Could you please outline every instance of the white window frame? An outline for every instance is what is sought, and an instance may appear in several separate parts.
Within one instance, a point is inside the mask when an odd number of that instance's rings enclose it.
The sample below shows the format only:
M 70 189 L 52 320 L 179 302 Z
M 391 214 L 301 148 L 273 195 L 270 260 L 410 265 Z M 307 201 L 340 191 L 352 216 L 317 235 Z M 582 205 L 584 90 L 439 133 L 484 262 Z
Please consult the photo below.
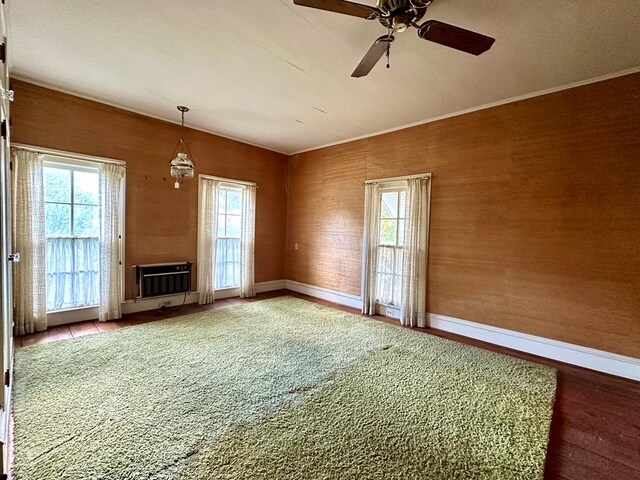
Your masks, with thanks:
M 382 221 L 382 194 L 388 192 L 406 192 L 406 189 L 402 183 L 398 181 L 389 181 L 387 182 L 380 182 L 380 196 L 379 200 L 380 204 L 380 216 L 378 220 L 378 232 L 376 232 L 378 241 L 377 243 L 378 249 L 381 247 L 391 247 L 391 245 L 380 244 L 380 233 Z M 402 274 L 396 275 L 395 273 L 396 257 L 398 249 L 403 249 L 403 246 L 399 245 L 400 235 L 399 226 L 400 228 L 400 201 L 398 201 L 398 209 L 396 213 L 398 221 L 398 229 L 396 237 L 396 244 L 394 247 L 393 263 L 392 286 L 392 293 L 394 288 L 397 276 L 402 277 Z M 376 298 L 376 304 L 381 307 L 388 307 L 394 309 L 400 309 L 402 304 L 390 304 L 379 301 Z M 376 258 L 376 277 L 382 273 L 384 273 L 379 271 L 379 264 Z M 378 280 L 376 280 L 376 295 L 377 297 Z
M 382 203 L 382 194 L 384 191 L 397 190 L 405 190 L 404 181 L 413 178 L 425 178 L 432 179 L 432 173 L 425 173 L 423 174 L 411 175 L 383 178 L 366 180 L 364 184 L 378 184 L 379 188 L 379 196 L 378 201 Z M 401 305 L 390 305 L 378 302 L 376 298 L 375 307 L 376 313 L 382 315 L 399 319 L 401 314 Z M 377 283 L 378 269 L 378 262 L 376 257 L 376 280 L 375 291 L 376 297 L 378 287 Z M 430 187 L 427 202 L 427 215 L 430 215 Z M 425 258 L 427 255 L 428 233 L 424 240 L 427 242 L 424 246 Z M 378 227 L 376 243 L 377 247 L 380 247 L 379 236 L 380 224 Z M 429 218 L 427 218 L 426 223 L 427 233 L 429 228 Z M 381 217 L 381 212 L 376 222 L 380 223 Z M 377 248 L 376 249 L 376 255 L 378 255 Z M 367 274 L 363 270 L 363 275 Z
M 242 196 L 242 185 L 238 183 L 222 182 L 220 185 L 220 191 L 225 190 L 225 191 L 234 190 L 239 191 Z M 239 289 L 240 285 L 239 283 L 236 285 L 220 287 L 215 289 L 217 291 L 235 289 Z M 227 213 L 227 203 L 225 200 L 225 211 L 224 216 L 235 216 L 240 217 L 241 223 L 243 215 L 242 212 L 238 215 L 239 214 L 231 214 Z M 222 238 L 224 239 L 233 238 L 235 239 L 237 237 L 220 237 L 216 236 L 216 242 Z M 218 216 L 218 223 L 220 220 L 221 215 L 219 210 L 214 214 Z M 225 235 L 226 233 L 226 221 L 225 223 Z M 238 237 L 239 241 L 242 238 Z M 240 268 L 240 265 L 237 267 Z
M 242 188 L 246 186 L 255 186 L 259 188 L 255 182 L 231 179 L 222 177 L 204 174 L 198 174 L 198 194 L 199 200 L 202 195 L 201 190 L 202 188 L 201 179 L 208 179 L 220 181 L 220 188 Z M 240 291 L 239 286 L 234 287 L 227 287 L 218 289 L 217 287 L 215 290 L 215 300 L 229 298 L 238 296 Z M 200 226 L 198 226 L 199 236 L 205 233 L 200 231 Z M 199 203 L 199 207 L 198 216 L 200 216 L 200 200 Z
M 66 159 L 49 155 L 43 155 L 43 168 L 54 168 L 71 172 L 83 172 L 99 174 L 99 167 L 97 164 L 85 161 Z M 74 219 L 74 195 L 73 174 L 71 175 L 70 196 L 70 203 L 54 202 L 45 202 L 45 204 L 52 203 L 70 205 L 70 210 L 71 228 L 73 233 Z M 47 310 L 47 315 L 59 313 L 66 313 L 72 311 L 97 308 L 98 304 L 78 307 L 71 307 L 52 310 Z M 97 207 L 100 208 L 99 202 Z

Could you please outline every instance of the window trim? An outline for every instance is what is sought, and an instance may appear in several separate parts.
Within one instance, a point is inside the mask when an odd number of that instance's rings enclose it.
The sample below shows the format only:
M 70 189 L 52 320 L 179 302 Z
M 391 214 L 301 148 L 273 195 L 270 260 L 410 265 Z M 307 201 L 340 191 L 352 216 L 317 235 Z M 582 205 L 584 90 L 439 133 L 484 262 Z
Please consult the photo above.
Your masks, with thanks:
M 120 263 L 119 267 L 120 271 L 121 285 L 120 299 L 121 303 L 125 303 L 125 270 L 126 208 L 126 163 L 122 161 L 67 152 L 19 144 L 14 144 L 15 147 L 35 151 L 43 156 L 43 166 L 47 167 L 90 172 L 99 172 L 99 163 L 113 163 L 123 165 L 125 169 L 121 182 L 120 197 Z M 47 311 L 47 322 L 54 325 L 63 324 L 56 321 L 56 317 L 71 312 L 76 312 L 84 318 L 83 311 L 90 318 L 95 318 L 92 312 L 97 312 L 98 305 L 82 306 L 57 310 Z
M 118 164 L 126 168 L 126 162 L 122 160 L 83 154 L 48 148 L 25 144 L 12 142 L 11 147 L 15 149 L 20 149 L 30 151 L 41 155 L 55 157 L 62 159 L 65 161 L 74 163 L 81 162 L 88 162 L 92 164 L 107 163 Z
M 235 188 L 240 188 L 244 186 L 256 186 L 258 189 L 258 185 L 254 182 L 240 180 L 236 180 L 222 177 L 204 174 L 199 174 L 199 179 L 207 179 L 219 181 L 221 182 L 221 187 L 225 184 L 237 187 Z
M 241 240 L 241 236 L 237 237 L 231 237 L 227 235 L 227 221 L 229 217 L 239 217 L 242 225 L 243 216 L 242 211 L 238 214 L 233 214 L 229 213 L 228 204 L 228 192 L 232 191 L 240 194 L 242 201 L 243 190 L 243 186 L 235 185 L 228 183 L 221 183 L 219 187 L 218 194 L 225 193 L 225 198 L 224 213 L 221 213 L 220 208 L 213 214 L 217 216 L 218 226 L 220 221 L 221 217 L 225 218 L 224 236 L 218 236 L 216 233 L 216 253 L 217 251 L 218 245 L 217 245 L 220 240 Z M 217 291 L 228 289 L 238 289 L 240 286 L 240 279 L 237 285 L 230 285 L 214 288 Z M 238 264 L 238 270 L 240 267 L 240 262 L 226 261 L 222 263 L 225 271 L 231 265 Z
M 405 245 L 400 245 L 400 234 L 397 230 L 396 237 L 395 245 L 388 245 L 380 243 L 380 235 L 381 223 L 384 219 L 382 216 L 382 195 L 385 193 L 406 193 L 406 189 L 401 181 L 384 182 L 380 187 L 380 196 L 379 200 L 380 204 L 380 215 L 378 219 L 377 245 L 377 249 L 384 248 L 393 248 L 392 273 L 379 271 L 379 264 L 376 259 L 376 275 L 390 275 L 392 278 L 391 288 L 392 296 L 397 282 L 397 277 L 400 277 L 400 282 L 402 282 L 402 273 L 396 275 L 395 270 L 397 263 L 397 258 L 398 250 L 403 250 Z M 400 224 L 400 220 L 405 218 L 400 216 L 400 197 L 398 194 L 398 203 L 395 217 L 391 218 L 398 221 L 398 229 Z M 401 308 L 401 304 L 386 303 L 376 300 L 376 304 L 386 307 L 397 308 Z M 377 292 L 377 284 L 376 289 Z
M 256 182 L 238 180 L 206 174 L 198 174 L 198 215 L 200 215 L 201 201 L 200 203 L 202 184 L 202 179 L 214 180 L 220 182 L 220 188 L 234 188 L 242 190 L 245 186 L 255 186 L 257 190 L 259 187 Z M 239 292 L 239 286 L 232 287 L 214 288 L 215 292 Z M 203 232 L 200 231 L 200 226 L 198 226 L 198 239 Z M 215 212 L 216 216 L 220 212 Z
M 43 169 L 57 169 L 69 172 L 70 192 L 68 202 L 47 202 L 45 197 L 44 205 L 62 205 L 69 206 L 69 211 L 70 229 L 69 238 L 74 239 L 82 237 L 74 234 L 75 222 L 75 205 L 89 205 L 93 207 L 98 207 L 98 213 L 100 213 L 100 202 L 93 204 L 79 204 L 75 203 L 74 192 L 75 172 L 95 174 L 99 181 L 99 168 L 96 166 L 91 166 L 86 162 L 77 162 L 79 163 L 70 162 L 66 159 L 57 162 L 57 158 L 47 155 L 43 155 Z M 93 304 L 77 306 L 70 306 L 51 310 L 47 309 L 47 315 L 51 313 L 59 313 L 71 311 L 95 308 L 99 305 L 99 299 L 97 304 Z M 72 271 L 77 272 L 75 249 L 72 247 L 71 264 L 76 268 Z M 48 238 L 45 232 L 45 239 L 49 239 Z
M 419 174 L 376 179 L 366 180 L 363 184 L 378 184 L 379 190 L 379 196 L 378 201 L 382 203 L 382 195 L 384 192 L 405 190 L 404 181 L 409 179 L 418 178 L 432 179 L 432 173 Z M 376 299 L 376 311 L 382 313 L 391 309 L 398 314 L 402 307 L 401 305 L 395 305 L 381 302 Z M 380 222 L 382 218 L 380 213 L 378 220 L 378 230 L 376 233 L 378 236 L 376 243 L 376 250 L 380 247 L 391 247 L 391 245 L 380 245 L 379 239 Z M 378 263 L 376 258 L 376 269 L 375 273 L 376 277 L 381 273 L 378 270 Z M 375 294 L 377 297 L 378 284 L 376 279 Z M 427 218 L 427 225 L 430 223 Z M 428 200 L 430 204 L 430 197 Z M 429 214 L 430 216 L 430 207 Z

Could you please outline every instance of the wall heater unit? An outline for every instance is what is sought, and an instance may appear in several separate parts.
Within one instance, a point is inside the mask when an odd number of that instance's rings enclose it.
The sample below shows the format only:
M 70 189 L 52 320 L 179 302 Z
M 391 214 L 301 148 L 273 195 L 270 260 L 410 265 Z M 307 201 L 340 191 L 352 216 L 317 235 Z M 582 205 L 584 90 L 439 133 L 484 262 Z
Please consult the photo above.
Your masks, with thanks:
M 191 287 L 191 275 L 192 263 L 188 262 L 180 263 L 151 264 L 134 266 L 135 283 L 137 286 L 137 298 L 143 298 L 154 297 L 177 294 L 189 292 Z

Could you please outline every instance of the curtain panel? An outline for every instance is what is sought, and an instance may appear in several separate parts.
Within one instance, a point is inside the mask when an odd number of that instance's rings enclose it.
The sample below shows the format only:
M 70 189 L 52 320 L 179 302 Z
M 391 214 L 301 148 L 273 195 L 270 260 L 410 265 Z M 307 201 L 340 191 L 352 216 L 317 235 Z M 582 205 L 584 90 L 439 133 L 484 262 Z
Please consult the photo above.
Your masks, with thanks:
M 100 238 L 95 237 L 50 236 L 46 238 L 46 304 L 49 311 L 98 305 L 100 298 Z
M 43 166 L 43 156 L 36 153 L 22 150 L 13 150 L 13 175 L 12 180 L 13 204 L 13 239 L 14 250 L 21 253 L 21 261 L 13 266 L 13 275 L 15 336 L 47 330 L 46 303 L 45 220 Z
M 255 185 L 247 185 L 243 187 L 242 217 L 241 236 L 240 273 L 239 292 L 240 298 L 255 297 L 254 259 L 255 241 L 255 222 L 256 200 L 256 193 L 257 189 Z
M 378 184 L 372 184 L 366 183 L 365 188 L 364 238 L 363 243 L 362 276 L 362 296 L 363 302 L 362 313 L 366 315 L 375 315 L 376 311 L 376 290 L 378 247 L 378 238 L 380 211 L 380 189 Z
M 226 285 L 239 285 L 241 278 L 240 272 L 241 256 L 241 239 L 237 238 L 222 238 L 218 237 L 216 240 L 215 263 L 214 261 L 215 275 L 215 285 L 219 287 Z M 224 268 L 230 264 L 233 268 Z
M 405 211 L 404 252 L 402 271 L 403 276 L 401 302 L 401 316 L 400 320 L 402 325 L 414 327 L 426 327 L 427 252 L 428 239 L 430 185 L 430 178 L 414 178 L 406 180 L 407 197 Z
M 254 261 L 255 251 L 255 232 L 256 186 L 219 180 L 202 176 L 199 181 L 199 211 L 197 279 L 200 305 L 215 302 L 215 288 L 238 287 L 240 298 L 255 296 Z M 225 232 L 224 215 L 219 210 L 226 211 L 224 203 L 219 206 L 221 187 L 223 191 L 230 185 L 241 191 L 241 219 L 239 237 L 218 237 L 219 232 Z
M 119 164 L 101 163 L 99 167 L 99 184 L 101 215 L 101 224 L 99 241 L 100 251 L 99 259 L 100 275 L 99 321 L 107 321 L 122 318 L 121 306 L 122 298 L 121 253 L 122 245 L 120 227 L 122 222 L 120 217 L 123 179 L 125 174 L 125 167 Z
M 199 217 L 197 267 L 197 284 L 200 305 L 213 303 L 215 299 L 216 271 L 215 266 L 218 225 L 218 202 L 220 181 L 200 176 L 199 183 Z

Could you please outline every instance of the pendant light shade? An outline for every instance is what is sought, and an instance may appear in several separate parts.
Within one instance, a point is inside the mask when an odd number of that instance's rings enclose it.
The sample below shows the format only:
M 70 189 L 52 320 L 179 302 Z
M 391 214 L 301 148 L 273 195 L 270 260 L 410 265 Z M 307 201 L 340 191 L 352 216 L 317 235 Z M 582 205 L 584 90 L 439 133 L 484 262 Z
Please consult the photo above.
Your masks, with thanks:
M 176 107 L 181 113 L 181 135 L 173 154 L 174 158 L 172 159 L 170 164 L 171 168 L 170 172 L 171 176 L 175 178 L 175 188 L 179 189 L 182 179 L 195 177 L 194 176 L 195 165 L 190 157 L 191 153 L 185 140 L 184 139 L 184 114 L 189 111 L 189 107 L 181 106 Z

